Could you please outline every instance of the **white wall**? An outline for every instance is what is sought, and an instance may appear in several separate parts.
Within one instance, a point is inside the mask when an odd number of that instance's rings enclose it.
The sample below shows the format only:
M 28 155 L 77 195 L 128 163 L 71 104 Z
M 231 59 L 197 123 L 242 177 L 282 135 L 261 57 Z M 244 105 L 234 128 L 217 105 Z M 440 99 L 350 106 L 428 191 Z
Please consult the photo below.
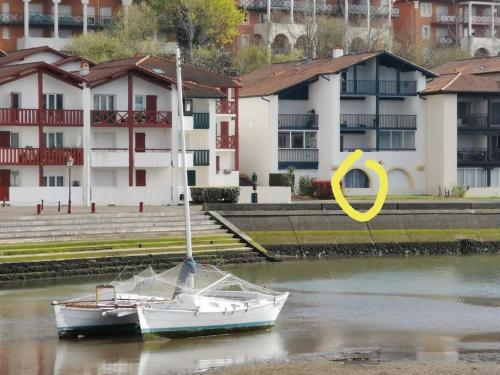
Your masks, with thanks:
M 44 201 L 44 205 L 51 206 L 57 206 L 59 200 L 63 205 L 67 204 L 68 198 L 68 187 L 19 187 L 17 188 L 10 188 L 9 192 L 10 198 L 10 205 L 15 206 L 34 206 L 42 200 Z M 72 187 L 71 190 L 72 200 L 72 205 L 83 205 L 83 187 Z
M 291 189 L 288 187 L 278 187 L 262 186 L 258 186 L 257 189 L 258 199 L 258 203 L 291 203 Z M 241 186 L 240 189 L 240 195 L 238 203 L 251 203 L 251 194 L 253 191 L 253 187 L 247 186 Z
M 156 205 L 170 204 L 171 200 L 171 194 L 170 187 L 126 187 L 91 187 L 91 200 L 97 204 L 95 205 L 138 205 L 142 200 L 145 204 Z

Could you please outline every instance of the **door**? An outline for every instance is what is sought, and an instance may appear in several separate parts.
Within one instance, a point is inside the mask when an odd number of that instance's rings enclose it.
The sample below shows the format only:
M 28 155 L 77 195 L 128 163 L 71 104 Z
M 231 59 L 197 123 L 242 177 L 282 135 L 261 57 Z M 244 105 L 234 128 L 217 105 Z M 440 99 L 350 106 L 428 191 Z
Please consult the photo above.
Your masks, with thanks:
M 135 133 L 135 151 L 138 152 L 145 152 L 145 133 Z
M 141 187 L 142 187 L 146 186 L 146 170 L 136 170 L 136 186 Z
M 188 170 L 187 173 L 188 182 L 188 186 L 196 186 L 196 171 L 194 170 Z
M 10 148 L 10 132 L 6 131 L 0 131 L 0 148 Z
M 150 122 L 155 123 L 157 123 L 157 113 L 156 115 L 157 107 L 157 97 L 154 95 L 147 95 L 146 98 L 146 110 L 147 118 Z
M 222 121 L 220 125 L 220 147 L 223 148 L 230 148 L 229 143 L 229 122 L 227 121 Z
M 10 99 L 11 104 L 10 108 L 14 110 L 11 111 L 11 119 L 13 123 L 17 123 L 19 119 L 19 114 L 18 110 L 20 107 L 20 93 L 16 93 L 12 92 L 10 96 L 11 101 Z
M 10 170 L 0 170 L 0 201 L 9 201 L 9 197 L 10 177 Z

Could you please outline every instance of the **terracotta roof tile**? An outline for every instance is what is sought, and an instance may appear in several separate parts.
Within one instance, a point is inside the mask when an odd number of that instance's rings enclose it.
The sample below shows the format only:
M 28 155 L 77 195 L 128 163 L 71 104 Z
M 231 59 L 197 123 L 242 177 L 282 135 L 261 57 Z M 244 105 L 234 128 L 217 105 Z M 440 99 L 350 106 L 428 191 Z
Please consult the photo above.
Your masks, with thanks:
M 32 62 L 34 63 L 19 64 L 11 65 L 0 67 L 0 85 L 4 81 L 34 72 L 41 67 L 46 70 L 48 70 L 63 78 L 68 80 L 75 84 L 81 83 L 86 81 L 86 78 L 80 77 L 79 75 L 69 72 L 68 72 L 53 65 L 42 62 Z
M 494 56 L 492 57 L 488 57 L 468 59 L 452 61 L 439 66 L 433 69 L 436 73 L 441 74 L 461 73 L 480 74 L 498 72 L 500 72 L 500 56 Z
M 63 59 L 69 57 L 69 55 L 51 48 L 47 46 L 39 47 L 25 49 L 9 52 L 7 52 L 6 56 L 0 57 L 0 66 L 14 62 L 23 60 L 27 57 L 40 52 L 50 52 L 60 56 Z
M 442 93 L 500 93 L 500 86 L 498 81 L 472 74 L 459 72 L 461 73 L 444 74 L 433 80 L 427 83 L 427 88 L 420 93 L 423 95 L 430 95 Z
M 240 96 L 245 97 L 271 95 L 283 90 L 315 78 L 321 75 L 336 73 L 346 69 L 351 66 L 373 58 L 380 55 L 384 55 L 421 71 L 429 77 L 435 77 L 435 74 L 397 56 L 384 51 L 374 51 L 370 52 L 347 55 L 335 58 L 326 58 L 309 61 L 299 61 L 276 64 L 273 64 L 241 77 L 242 88 L 240 91 Z

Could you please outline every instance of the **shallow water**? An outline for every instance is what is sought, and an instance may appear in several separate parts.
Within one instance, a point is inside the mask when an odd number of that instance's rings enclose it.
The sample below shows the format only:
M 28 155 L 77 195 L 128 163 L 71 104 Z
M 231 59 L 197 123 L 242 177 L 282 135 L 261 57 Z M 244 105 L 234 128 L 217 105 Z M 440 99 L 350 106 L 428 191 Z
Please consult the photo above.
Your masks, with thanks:
M 459 359 L 500 361 L 500 256 L 475 256 L 468 257 L 363 258 L 286 262 L 231 267 L 230 271 L 248 280 L 292 293 L 276 325 L 271 331 L 192 339 L 143 341 L 137 338 L 89 339 L 59 342 L 50 302 L 91 292 L 97 280 L 26 284 L 22 288 L 0 289 L 0 374 L 157 374 L 173 372 L 198 371 L 213 367 L 303 353 L 370 351 L 380 360 L 406 359 L 455 361 Z

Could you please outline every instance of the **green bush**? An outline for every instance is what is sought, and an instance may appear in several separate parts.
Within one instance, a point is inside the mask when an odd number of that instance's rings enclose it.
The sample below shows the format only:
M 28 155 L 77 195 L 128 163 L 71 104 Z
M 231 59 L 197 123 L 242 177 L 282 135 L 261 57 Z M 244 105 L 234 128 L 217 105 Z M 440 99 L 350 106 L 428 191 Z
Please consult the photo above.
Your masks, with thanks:
M 302 196 L 306 196 L 313 197 L 315 192 L 316 188 L 313 184 L 313 179 L 307 176 L 304 176 L 299 178 L 299 194 Z
M 269 186 L 290 186 L 289 179 L 289 175 L 286 173 L 270 173 L 269 176 Z
M 208 203 L 237 203 L 239 197 L 240 191 L 240 187 L 191 187 L 191 201 L 197 204 Z

